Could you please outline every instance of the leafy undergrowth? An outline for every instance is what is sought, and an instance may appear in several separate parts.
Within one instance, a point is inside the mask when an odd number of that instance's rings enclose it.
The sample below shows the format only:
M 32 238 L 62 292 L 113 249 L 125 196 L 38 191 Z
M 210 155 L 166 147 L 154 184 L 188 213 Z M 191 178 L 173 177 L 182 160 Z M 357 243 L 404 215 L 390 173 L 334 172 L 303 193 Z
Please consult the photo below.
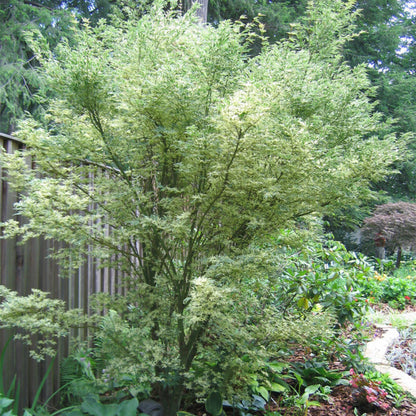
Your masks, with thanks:
M 299 395 L 297 403 L 287 403 L 287 395 L 274 393 L 263 409 L 260 397 L 260 405 L 256 408 L 246 409 L 241 413 L 230 407 L 224 407 L 225 414 L 229 416 L 239 414 L 246 416 L 383 416 L 416 416 L 416 399 L 405 393 L 390 379 L 385 375 L 370 371 L 362 376 L 339 361 L 334 355 L 332 361 L 326 363 L 325 367 L 319 375 L 321 379 L 330 377 L 330 374 L 343 374 L 342 383 L 335 383 L 330 388 L 317 390 L 317 394 L 311 394 L 301 406 L 302 393 Z M 299 347 L 294 347 L 291 351 L 291 355 L 288 359 L 292 371 L 298 369 L 306 381 L 306 370 L 314 369 L 316 374 L 321 367 L 309 350 Z M 185 410 L 195 415 L 202 416 L 207 414 L 204 405 L 196 404 Z M 371 338 L 381 336 L 384 331 L 371 326 L 367 333 Z M 289 377 L 286 381 L 296 390 L 298 380 Z M 313 403 L 319 401 L 319 406 Z M 301 391 L 305 391 L 304 387 Z
M 316 396 L 312 395 L 308 398 L 310 403 L 317 401 L 320 405 L 301 406 L 294 404 L 285 404 L 285 395 L 274 394 L 264 408 L 260 406 L 239 412 L 229 407 L 224 407 L 225 416 L 241 415 L 246 416 L 360 416 L 416 416 L 416 402 L 409 396 L 403 393 L 398 394 L 395 386 L 389 389 L 390 379 L 377 373 L 375 378 L 383 379 L 383 382 L 369 382 L 368 385 L 373 387 L 379 383 L 383 386 L 387 386 L 386 397 L 382 397 L 385 408 L 376 406 L 361 400 L 357 396 L 357 386 L 350 382 L 354 377 L 344 376 L 345 383 L 331 388 L 327 394 L 322 394 L 320 390 Z M 309 352 L 301 348 L 293 349 L 293 354 L 290 360 L 295 368 L 297 363 L 306 368 L 305 357 L 309 357 Z M 352 373 L 340 362 L 335 360 L 328 364 L 327 371 L 348 374 Z M 199 416 L 203 416 L 207 414 L 204 404 L 196 404 L 186 409 L 190 413 Z M 379 331 L 375 336 L 381 335 Z
M 386 398 L 390 408 L 385 411 L 383 409 L 367 407 L 358 408 L 354 396 L 354 388 L 350 385 L 341 385 L 333 388 L 326 401 L 321 401 L 319 406 L 310 406 L 306 413 L 295 406 L 283 406 L 279 404 L 280 397 L 274 395 L 264 411 L 258 410 L 255 412 L 252 411 L 248 413 L 254 416 L 266 415 L 267 416 L 297 416 L 301 415 L 314 416 L 358 416 L 356 415 L 367 416 L 416 416 L 416 403 L 407 397 L 402 399 L 398 402 L 393 398 Z M 186 410 L 191 413 L 200 416 L 207 414 L 203 405 L 196 405 Z M 225 408 L 225 413 L 229 416 L 236 414 L 232 409 Z

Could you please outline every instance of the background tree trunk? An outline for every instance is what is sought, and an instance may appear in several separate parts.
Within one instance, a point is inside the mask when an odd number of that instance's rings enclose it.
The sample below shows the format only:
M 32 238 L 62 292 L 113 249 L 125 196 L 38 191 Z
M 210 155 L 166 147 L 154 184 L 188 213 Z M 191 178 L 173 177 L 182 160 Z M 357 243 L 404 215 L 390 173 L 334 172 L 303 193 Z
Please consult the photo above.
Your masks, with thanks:
M 195 3 L 199 3 L 199 7 L 197 11 L 197 15 L 200 19 L 202 23 L 206 23 L 207 22 L 208 10 L 208 1 L 210 0 L 183 0 L 183 11 L 184 13 L 190 9 L 193 5 Z
M 385 247 L 376 247 L 376 257 L 382 260 L 385 258 Z
M 401 246 L 399 246 L 397 252 L 396 265 L 394 266 L 398 269 L 400 267 L 402 254 L 402 250 Z

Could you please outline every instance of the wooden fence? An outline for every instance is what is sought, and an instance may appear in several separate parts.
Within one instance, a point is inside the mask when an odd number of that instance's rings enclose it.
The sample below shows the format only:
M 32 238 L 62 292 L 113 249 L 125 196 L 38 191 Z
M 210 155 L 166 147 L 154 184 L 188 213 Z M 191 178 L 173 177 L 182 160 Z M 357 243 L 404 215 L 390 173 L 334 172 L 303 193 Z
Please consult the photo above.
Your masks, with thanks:
M 87 312 L 89 307 L 88 300 L 90 294 L 104 291 L 110 293 L 119 292 L 121 273 L 116 270 L 97 268 L 93 258 L 87 258 L 84 266 L 80 268 L 76 274 L 63 278 L 58 277 L 59 267 L 57 263 L 48 257 L 49 250 L 54 249 L 55 241 L 40 239 L 34 239 L 23 245 L 19 245 L 18 239 L 0 240 L 0 283 L 22 295 L 28 295 L 33 287 L 50 293 L 51 297 L 64 300 L 70 308 L 80 308 Z M 17 341 L 12 341 L 8 348 L 4 362 L 3 375 L 4 384 L 7 389 L 15 375 L 17 381 L 20 385 L 20 408 L 30 407 L 33 399 L 49 364 L 48 361 L 38 363 L 29 357 L 28 348 Z M 42 391 L 41 401 L 45 400 L 59 388 L 59 362 L 68 352 L 68 341 L 60 341 L 57 358 L 54 363 L 54 367 Z M 15 216 L 13 206 L 18 200 L 18 194 L 9 188 L 7 181 L 0 181 L 0 220 L 4 221 Z M 13 153 L 23 147 L 23 143 L 14 137 L 0 133 L 0 148 L 9 153 Z M 0 330 L 0 351 L 11 335 L 9 330 Z M 8 174 L 0 165 L 0 172 L 3 178 Z M 20 217 L 15 219 L 23 221 Z

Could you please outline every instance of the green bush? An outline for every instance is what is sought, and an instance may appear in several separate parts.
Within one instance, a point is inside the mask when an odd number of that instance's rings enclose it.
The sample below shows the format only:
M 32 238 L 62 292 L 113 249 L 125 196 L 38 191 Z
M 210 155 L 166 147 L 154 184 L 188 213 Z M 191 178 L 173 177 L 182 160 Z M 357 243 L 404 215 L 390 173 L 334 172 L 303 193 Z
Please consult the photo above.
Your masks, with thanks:
M 191 367 L 186 376 L 186 386 L 193 394 L 200 398 L 206 397 L 210 390 L 221 391 L 225 398 L 234 397 L 247 398 L 252 392 L 253 377 L 259 382 L 259 387 L 268 382 L 263 370 L 272 358 L 278 356 L 288 344 L 295 343 L 307 346 L 318 343 L 322 338 L 334 338 L 333 328 L 337 322 L 329 311 L 311 311 L 298 306 L 295 299 L 292 305 L 286 305 L 285 295 L 281 291 L 281 287 L 286 278 L 283 272 L 288 258 L 283 256 L 277 244 L 266 247 L 249 247 L 245 254 L 232 258 L 223 256 L 212 259 L 206 276 L 197 280 L 188 300 L 188 313 L 202 321 L 210 315 L 208 335 L 201 338 L 202 347 L 198 350 Z M 132 383 L 141 384 L 148 377 L 152 367 L 146 364 L 145 357 L 141 363 L 130 361 L 129 354 L 134 350 L 136 343 L 146 343 L 149 335 L 145 332 L 141 333 L 136 328 L 126 325 L 115 311 L 111 311 L 103 320 L 101 330 L 98 334 L 100 347 L 99 354 L 108 358 L 107 372 L 118 380 L 128 374 L 132 379 Z M 171 375 L 173 384 L 175 375 L 173 371 Z M 130 307 L 131 314 L 137 312 Z
M 376 302 L 387 303 L 392 307 L 396 309 L 404 309 L 405 305 L 415 302 L 416 298 L 416 274 L 413 275 L 401 272 L 397 272 L 393 275 L 382 274 L 374 270 L 374 273 L 365 279 L 361 280 L 359 288 L 361 294 L 367 298 L 372 303 Z
M 367 307 L 364 297 L 357 288 L 362 280 L 373 274 L 373 268 L 365 257 L 350 252 L 340 243 L 330 239 L 324 242 L 314 242 L 304 245 L 303 249 L 293 250 L 283 248 L 286 263 L 279 285 L 276 289 L 280 296 L 281 307 L 285 310 L 296 308 L 298 312 L 311 312 L 321 309 L 327 309 L 333 311 L 340 326 L 361 318 Z

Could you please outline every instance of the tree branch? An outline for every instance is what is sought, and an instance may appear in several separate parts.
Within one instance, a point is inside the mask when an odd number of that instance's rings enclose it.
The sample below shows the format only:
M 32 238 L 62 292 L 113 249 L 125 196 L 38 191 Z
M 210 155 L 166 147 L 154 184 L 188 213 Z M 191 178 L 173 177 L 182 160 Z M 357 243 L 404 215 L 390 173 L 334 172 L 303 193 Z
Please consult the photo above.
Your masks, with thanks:
M 44 8 L 51 11 L 54 9 L 50 7 L 33 1 L 28 0 L 24 0 L 24 4 L 39 8 Z M 7 3 L 9 2 L 4 2 Z

